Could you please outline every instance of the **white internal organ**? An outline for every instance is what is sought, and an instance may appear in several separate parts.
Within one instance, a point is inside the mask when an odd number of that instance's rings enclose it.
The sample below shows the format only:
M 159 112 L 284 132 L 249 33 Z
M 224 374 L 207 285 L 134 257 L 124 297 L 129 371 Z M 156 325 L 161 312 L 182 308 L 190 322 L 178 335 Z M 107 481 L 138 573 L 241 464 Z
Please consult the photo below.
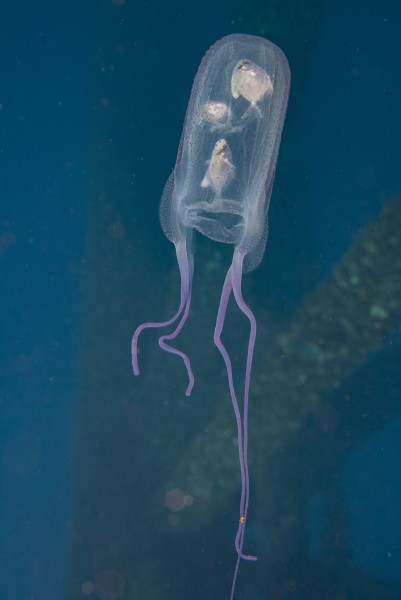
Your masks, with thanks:
M 216 196 L 220 197 L 223 189 L 232 178 L 234 175 L 235 168 L 232 162 L 232 155 L 228 144 L 225 139 L 221 139 L 216 142 L 211 157 L 208 163 L 208 167 L 205 175 L 200 185 L 203 188 L 211 187 L 216 195 Z
M 214 101 L 209 101 L 204 104 L 202 108 L 202 115 L 205 120 L 211 123 L 216 123 L 221 121 L 227 117 L 228 113 L 228 107 L 225 103 Z
M 267 94 L 272 95 L 273 91 L 273 85 L 270 77 L 264 69 L 248 60 L 243 59 L 238 62 L 233 71 L 231 79 L 231 88 L 232 96 L 236 99 L 241 96 L 251 103 L 251 107 L 255 108 L 260 100 Z

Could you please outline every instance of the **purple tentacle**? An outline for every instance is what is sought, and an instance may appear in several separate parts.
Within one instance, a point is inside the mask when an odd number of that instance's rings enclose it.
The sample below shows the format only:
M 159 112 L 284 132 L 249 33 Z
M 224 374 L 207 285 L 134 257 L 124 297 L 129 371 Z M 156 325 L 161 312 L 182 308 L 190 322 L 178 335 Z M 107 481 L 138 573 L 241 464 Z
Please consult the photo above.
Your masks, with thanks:
M 227 273 L 224 283 L 217 315 L 214 336 L 214 341 L 222 356 L 226 366 L 230 393 L 237 425 L 238 445 L 241 479 L 240 519 L 235 540 L 235 546 L 237 553 L 237 559 L 234 573 L 230 599 L 233 599 L 238 572 L 241 558 L 250 561 L 256 561 L 257 557 L 244 554 L 242 550 L 243 546 L 246 521 L 249 504 L 249 481 L 248 458 L 248 412 L 250 380 L 256 333 L 256 320 L 251 310 L 244 301 L 241 289 L 243 256 L 239 251 L 235 250 L 232 264 Z M 250 332 L 247 355 L 244 392 L 243 411 L 242 418 L 235 392 L 231 359 L 222 341 L 221 336 L 231 292 L 233 292 L 236 302 L 241 311 L 246 315 L 250 323 Z
M 166 339 L 174 339 L 180 332 L 187 318 L 190 306 L 192 286 L 193 266 L 192 256 L 188 256 L 186 239 L 175 243 L 177 259 L 180 271 L 181 283 L 180 304 L 178 309 L 172 318 L 163 322 L 146 322 L 140 325 L 135 331 L 132 340 L 132 361 L 133 371 L 136 376 L 140 374 L 138 359 L 138 338 L 142 331 L 149 328 L 165 327 L 173 324 L 182 316 L 174 332 L 159 339 L 159 344 L 162 349 L 180 356 L 184 361 L 188 374 L 189 384 L 185 395 L 189 395 L 192 389 L 194 382 L 194 378 L 189 358 L 186 354 L 169 346 L 163 341 Z
M 186 396 L 190 396 L 195 381 L 189 357 L 184 352 L 177 349 L 166 343 L 166 340 L 173 340 L 179 335 L 187 319 L 190 307 L 192 289 L 193 267 L 193 259 L 191 254 L 189 259 L 186 257 L 186 268 L 188 272 L 188 291 L 183 314 L 176 328 L 172 333 L 164 335 L 159 338 L 159 346 L 165 351 L 180 356 L 183 360 L 187 370 L 189 382 L 185 393 Z M 180 256 L 178 255 L 184 251 L 180 248 L 176 247 L 177 257 L 179 263 L 185 261 L 185 257 Z

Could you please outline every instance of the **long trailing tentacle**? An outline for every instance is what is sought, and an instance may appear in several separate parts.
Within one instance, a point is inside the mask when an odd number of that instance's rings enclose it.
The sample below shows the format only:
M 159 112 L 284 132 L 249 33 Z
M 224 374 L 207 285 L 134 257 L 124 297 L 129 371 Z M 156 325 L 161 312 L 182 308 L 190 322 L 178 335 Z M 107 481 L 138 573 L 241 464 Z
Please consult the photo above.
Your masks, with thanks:
M 214 336 L 214 341 L 224 360 L 227 371 L 230 394 L 236 419 L 238 440 L 239 458 L 241 474 L 241 487 L 240 516 L 238 528 L 235 540 L 235 546 L 237 553 L 237 559 L 233 579 L 230 600 L 233 599 L 237 577 L 239 569 L 240 560 L 256 561 L 257 557 L 243 553 L 244 534 L 249 504 L 249 477 L 247 448 L 248 444 L 248 413 L 250 378 L 256 334 L 256 320 L 251 310 L 244 301 L 241 289 L 243 256 L 239 251 L 235 250 L 232 264 L 227 273 L 224 283 L 217 315 Z M 246 315 L 250 323 L 250 333 L 247 353 L 243 410 L 242 418 L 235 391 L 232 366 L 230 357 L 221 339 L 229 300 L 233 291 L 236 302 L 241 311 Z

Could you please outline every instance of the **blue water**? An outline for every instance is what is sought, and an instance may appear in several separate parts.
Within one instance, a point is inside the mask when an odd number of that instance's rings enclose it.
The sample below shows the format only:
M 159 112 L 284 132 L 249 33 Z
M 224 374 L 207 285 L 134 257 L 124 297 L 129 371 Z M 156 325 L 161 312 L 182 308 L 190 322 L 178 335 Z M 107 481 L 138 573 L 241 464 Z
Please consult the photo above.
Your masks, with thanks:
M 39 7 L 26 2 L 23 8 L 9 4 L 2 13 L 1 94 L 1 166 L 0 251 L 2 288 L 1 303 L 1 441 L 2 463 L 1 475 L 0 562 L 0 598 L 65 598 L 69 558 L 69 523 L 72 517 L 73 490 L 72 421 L 78 389 L 79 356 L 82 338 L 82 298 L 86 212 L 85 188 L 87 183 L 89 121 L 88 71 L 87 67 L 89 14 L 83 12 L 79 17 L 65 2 L 47 3 Z
M 73 454 L 80 393 L 85 314 L 95 307 L 87 307 L 86 239 L 91 233 L 87 220 L 89 191 L 96 175 L 91 152 L 95 137 L 106 137 L 95 114 L 104 96 L 117 116 L 124 106 L 127 132 L 119 135 L 130 154 L 133 202 L 125 206 L 126 231 L 134 219 L 143 233 L 137 250 L 152 275 L 175 268 L 173 252 L 159 227 L 157 212 L 162 187 L 173 166 L 191 84 L 202 55 L 215 40 L 233 31 L 231 6 L 228 0 L 193 4 L 179 0 L 169 3 L 92 1 L 75 4 L 58 0 L 44 3 L 6 4 L 1 17 L 0 162 L 0 266 L 1 270 L 0 407 L 1 494 L 0 499 L 0 600 L 59 600 L 66 598 L 70 572 L 71 524 L 74 515 L 76 463 L 82 458 Z M 272 326 L 277 328 L 293 314 L 305 294 L 323 280 L 351 243 L 356 232 L 377 215 L 386 199 L 400 192 L 401 128 L 399 62 L 401 51 L 401 4 L 397 1 L 327 0 L 319 20 L 317 38 L 296 105 L 290 105 L 289 126 L 284 131 L 282 152 L 286 168 L 279 164 L 270 210 L 270 235 L 262 269 L 249 276 L 258 310 L 269 310 Z M 341 476 L 341 488 L 346 506 L 353 563 L 384 582 L 401 584 L 401 490 L 399 472 L 401 424 L 398 417 L 363 441 L 347 460 Z M 358 405 L 380 395 L 384 405 L 400 402 L 400 329 L 345 386 Z M 94 72 L 95 54 L 109 56 L 108 23 L 118 30 L 129 59 L 117 63 L 118 77 L 105 80 L 103 71 Z M 308 518 L 310 533 L 309 552 L 316 559 L 321 551 L 322 516 L 319 501 L 312 498 Z M 248 586 L 241 597 L 265 597 L 263 591 Z M 289 56 L 294 78 L 303 67 L 294 56 Z M 127 89 L 134 102 L 128 109 L 120 100 Z M 252 533 L 257 541 L 257 514 L 252 515 Z M 285 52 L 285 32 L 280 31 L 280 44 Z M 247 567 L 246 582 L 252 582 L 252 571 Z M 218 577 L 219 565 L 212 565 L 213 576 Z M 241 31 L 241 19 L 234 28 Z

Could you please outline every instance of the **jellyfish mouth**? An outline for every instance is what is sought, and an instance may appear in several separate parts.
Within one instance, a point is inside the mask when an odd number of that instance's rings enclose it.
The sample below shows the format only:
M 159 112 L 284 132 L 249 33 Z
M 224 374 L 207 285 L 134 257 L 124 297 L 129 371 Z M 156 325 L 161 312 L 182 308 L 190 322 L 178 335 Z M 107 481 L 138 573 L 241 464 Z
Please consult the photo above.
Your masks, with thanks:
M 219 242 L 236 244 L 240 241 L 243 231 L 243 225 L 244 221 L 243 216 L 236 212 L 199 210 L 188 210 L 185 226 L 194 228 L 207 237 L 211 239 Z
M 224 211 L 218 212 L 211 212 L 204 210 L 199 211 L 197 216 L 201 220 L 207 221 L 215 223 L 225 229 L 230 230 L 237 226 L 242 224 L 243 218 L 242 216 L 236 213 L 228 212 Z

